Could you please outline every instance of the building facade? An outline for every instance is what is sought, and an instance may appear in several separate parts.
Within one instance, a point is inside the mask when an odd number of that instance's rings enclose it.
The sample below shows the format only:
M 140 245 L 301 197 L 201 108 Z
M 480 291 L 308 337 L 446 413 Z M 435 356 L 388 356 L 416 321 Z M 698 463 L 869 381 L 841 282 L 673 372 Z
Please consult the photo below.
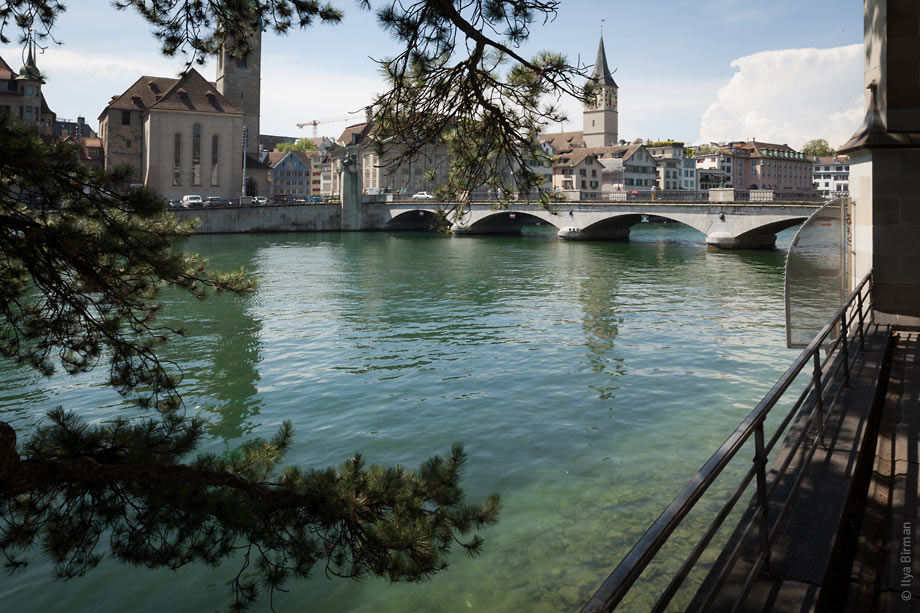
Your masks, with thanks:
M 255 32 L 251 41 L 251 54 L 243 60 L 233 58 L 226 46 L 218 53 L 217 80 L 210 83 L 192 68 L 178 78 L 142 76 L 122 94 L 114 96 L 99 117 L 99 134 L 102 144 L 106 170 L 129 168 L 128 184 L 144 185 L 171 199 L 179 199 L 190 194 L 230 199 L 267 193 L 267 168 L 258 161 L 259 136 L 261 32 Z M 248 157 L 244 163 L 244 138 Z
M 55 115 L 47 105 L 42 92 L 42 86 L 45 82 L 35 62 L 34 44 L 29 40 L 26 60 L 18 72 L 14 72 L 4 60 L 0 57 L 0 112 L 34 125 L 42 137 L 51 137 Z
M 99 132 L 105 154 L 105 168 L 110 171 L 122 167 L 131 168 L 130 183 L 150 187 L 169 199 L 179 199 L 188 194 L 226 198 L 237 198 L 242 194 L 242 136 L 245 114 L 235 107 L 195 70 L 191 69 L 178 79 L 142 77 L 123 94 L 114 98 L 99 117 Z
M 828 198 L 836 197 L 841 194 L 849 193 L 849 156 L 840 155 L 836 156 L 820 157 L 814 159 L 813 182 L 814 186 L 823 197 Z

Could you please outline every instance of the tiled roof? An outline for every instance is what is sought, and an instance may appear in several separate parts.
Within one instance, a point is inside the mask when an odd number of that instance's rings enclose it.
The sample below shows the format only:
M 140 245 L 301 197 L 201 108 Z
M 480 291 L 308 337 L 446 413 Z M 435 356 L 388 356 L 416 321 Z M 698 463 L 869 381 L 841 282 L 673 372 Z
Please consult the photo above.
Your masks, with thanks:
M 573 149 L 573 151 L 554 156 L 556 165 L 572 163 L 576 165 L 589 156 L 593 156 L 599 158 L 620 158 L 625 162 L 629 160 L 633 155 L 643 147 L 643 145 L 630 145 Z
M 346 127 L 337 141 L 343 145 L 347 146 L 352 144 L 354 137 L 357 137 L 357 142 L 360 142 L 364 138 L 370 130 L 373 124 L 365 122 Z
M 583 131 L 573 131 L 571 132 L 548 133 L 540 135 L 540 142 L 549 144 L 553 149 L 555 154 L 565 153 L 571 151 L 576 148 L 584 147 Z
M 149 107 L 158 110 L 174 110 L 243 115 L 243 111 L 235 107 L 221 94 L 217 90 L 215 84 L 207 81 L 194 69 L 190 69 L 157 101 Z
M 274 167 L 282 159 L 286 156 L 287 152 L 277 151 L 272 151 L 268 153 L 267 160 L 269 167 Z
M 106 109 L 131 110 L 145 110 L 154 107 L 158 110 L 182 110 L 228 114 L 244 114 L 218 92 L 215 84 L 207 81 L 194 69 L 190 69 L 180 79 L 150 76 L 142 76 L 122 94 L 113 98 Z

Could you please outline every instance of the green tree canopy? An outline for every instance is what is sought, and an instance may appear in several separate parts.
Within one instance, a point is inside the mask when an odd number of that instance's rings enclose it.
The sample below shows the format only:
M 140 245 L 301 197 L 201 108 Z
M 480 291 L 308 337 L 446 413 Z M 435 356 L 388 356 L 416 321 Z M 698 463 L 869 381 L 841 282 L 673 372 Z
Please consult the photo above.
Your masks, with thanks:
M 313 140 L 305 137 L 301 137 L 294 142 L 282 142 L 277 145 L 275 149 L 282 152 L 293 151 L 315 151 L 317 147 Z
M 824 157 L 836 155 L 836 151 L 830 147 L 825 139 L 815 139 L 807 142 L 803 147 L 802 152 L 807 155 L 819 157 Z

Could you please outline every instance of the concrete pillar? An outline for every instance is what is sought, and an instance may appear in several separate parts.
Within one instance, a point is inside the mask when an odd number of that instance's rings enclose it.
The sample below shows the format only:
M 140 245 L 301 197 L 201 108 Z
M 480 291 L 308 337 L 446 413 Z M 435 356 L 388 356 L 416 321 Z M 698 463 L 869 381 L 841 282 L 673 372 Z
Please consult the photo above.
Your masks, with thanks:
M 618 227 L 606 228 L 602 231 L 588 232 L 576 227 L 562 227 L 557 234 L 559 238 L 566 240 L 628 240 L 630 233 L 630 227 Z
M 758 234 L 742 236 L 735 236 L 728 232 L 722 231 L 715 231 L 706 236 L 706 241 L 707 245 L 721 249 L 749 249 L 768 250 L 775 249 L 775 244 L 776 238 L 775 234 Z
M 878 322 L 905 325 L 920 325 L 920 180 L 920 33 L 920 3 L 915 0 L 864 0 L 866 116 L 862 126 L 840 151 L 851 155 L 850 182 L 853 205 L 851 222 L 853 261 L 851 283 L 857 282 L 870 270 L 874 271 L 875 281 L 874 305 Z
M 361 214 L 362 210 L 361 189 L 361 180 L 357 165 L 357 159 L 355 153 L 347 153 L 343 161 L 341 211 L 341 231 L 352 231 L 361 230 Z

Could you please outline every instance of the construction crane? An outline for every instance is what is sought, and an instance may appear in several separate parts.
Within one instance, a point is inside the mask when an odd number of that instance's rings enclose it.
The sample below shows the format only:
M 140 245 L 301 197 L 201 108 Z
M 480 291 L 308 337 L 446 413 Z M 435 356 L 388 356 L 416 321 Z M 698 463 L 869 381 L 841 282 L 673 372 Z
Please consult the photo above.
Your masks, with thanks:
M 317 138 L 318 134 L 318 124 L 348 121 L 353 119 L 353 117 L 336 117 L 334 118 L 325 118 L 296 124 L 298 128 L 303 128 L 306 126 L 312 126 L 313 132 L 313 138 Z
M 314 120 L 302 123 L 296 123 L 297 127 L 302 129 L 306 126 L 312 126 L 313 130 L 313 139 L 318 137 L 317 128 L 319 124 L 328 123 L 336 123 L 346 121 L 352 121 L 355 115 L 361 111 L 355 111 L 349 115 L 341 117 L 334 117 Z M 367 111 L 367 108 L 361 110 Z

